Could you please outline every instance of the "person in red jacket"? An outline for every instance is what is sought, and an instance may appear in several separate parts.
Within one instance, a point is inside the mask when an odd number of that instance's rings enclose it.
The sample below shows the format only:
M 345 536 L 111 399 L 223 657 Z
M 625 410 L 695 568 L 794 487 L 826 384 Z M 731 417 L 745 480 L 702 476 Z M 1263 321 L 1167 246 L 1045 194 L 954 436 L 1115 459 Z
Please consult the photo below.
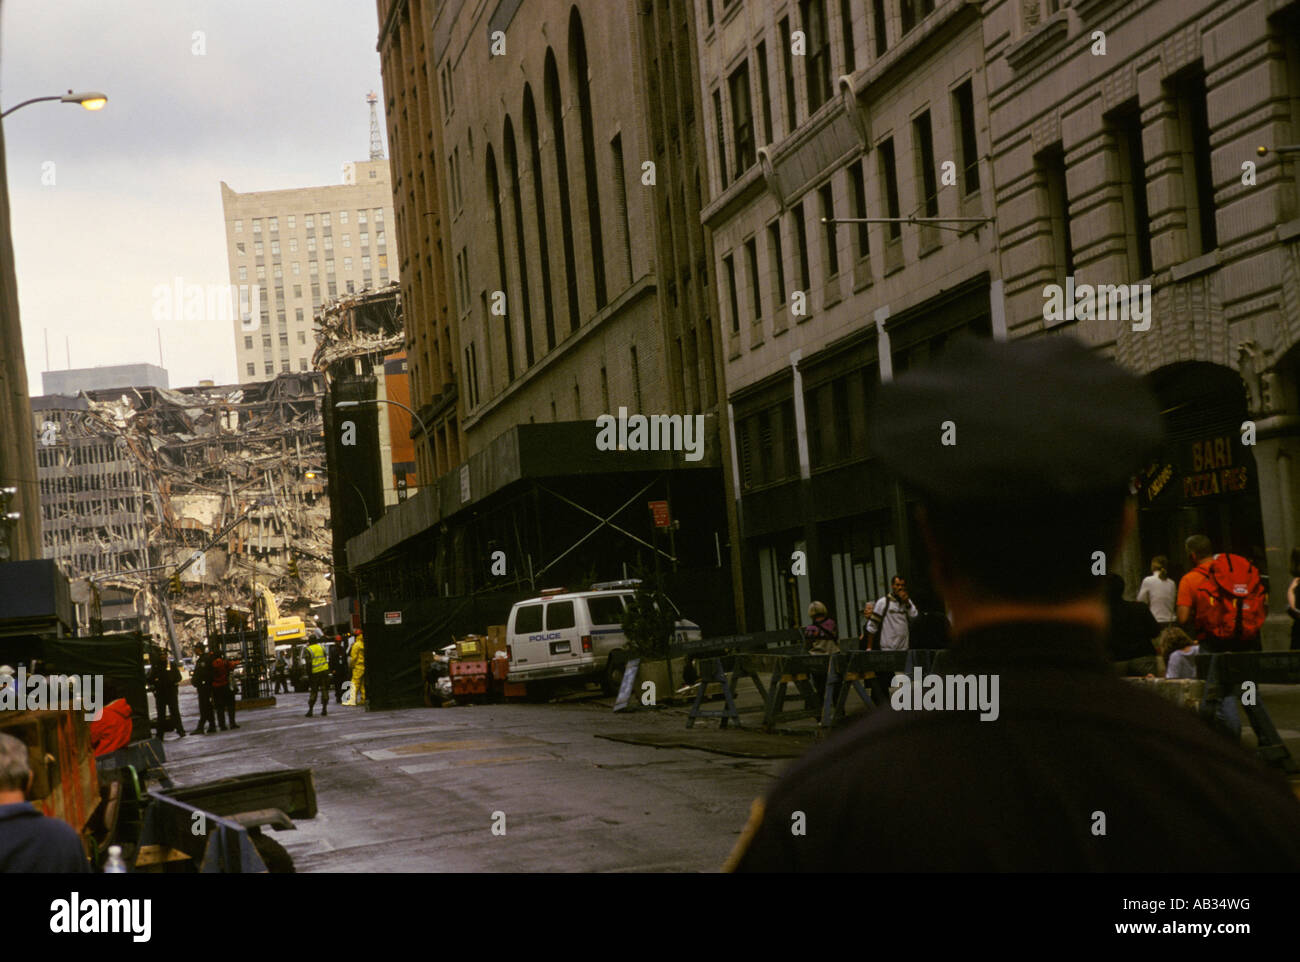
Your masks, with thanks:
M 103 708 L 100 717 L 89 724 L 92 753 L 97 757 L 110 753 L 126 746 L 130 742 L 132 731 L 132 711 L 125 698 L 115 697 Z M 106 687 L 106 696 L 112 698 L 116 693 Z
M 212 682 L 214 709 L 220 730 L 226 730 L 228 720 L 230 729 L 238 729 L 235 719 L 235 699 L 230 677 L 239 659 L 226 659 L 220 654 L 211 661 L 213 677 Z

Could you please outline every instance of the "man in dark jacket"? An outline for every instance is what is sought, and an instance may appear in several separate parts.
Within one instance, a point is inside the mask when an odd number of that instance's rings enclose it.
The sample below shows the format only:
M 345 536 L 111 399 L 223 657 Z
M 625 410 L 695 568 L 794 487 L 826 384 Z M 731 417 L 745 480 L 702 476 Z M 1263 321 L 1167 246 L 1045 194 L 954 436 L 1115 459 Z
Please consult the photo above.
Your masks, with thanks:
M 198 693 L 200 716 L 199 725 L 194 733 L 212 734 L 216 732 L 212 683 L 212 654 L 200 646 L 197 650 L 194 671 L 192 675 L 192 683 Z
M 1107 612 L 1097 555 L 1113 558 L 1136 514 L 1128 495 L 1129 480 L 1158 447 L 1162 430 L 1160 410 L 1143 382 L 1066 336 L 950 346 L 940 360 L 881 387 L 876 403 L 873 449 L 921 497 L 918 524 L 937 587 L 953 617 L 945 674 L 912 680 L 890 697 L 894 711 L 870 713 L 794 763 L 754 811 L 727 865 L 742 871 L 1293 871 L 1300 866 L 1300 805 L 1280 775 L 1216 735 L 1198 717 L 1115 677 L 1106 653 Z
M 33 780 L 28 749 L 25 743 L 8 734 L 0 733 L 0 873 L 84 873 L 90 870 L 80 838 L 71 826 L 59 819 L 45 816 L 25 799 Z
M 178 689 L 181 679 L 179 670 L 171 661 L 167 652 L 156 648 L 147 681 L 154 691 L 157 713 L 158 738 L 162 740 L 169 727 L 168 714 L 171 722 L 180 738 L 186 735 L 179 710 L 178 699 Z
M 341 704 L 343 697 L 342 687 L 349 675 L 346 654 L 341 636 L 336 635 L 335 642 L 329 649 L 329 663 L 334 689 L 336 703 Z

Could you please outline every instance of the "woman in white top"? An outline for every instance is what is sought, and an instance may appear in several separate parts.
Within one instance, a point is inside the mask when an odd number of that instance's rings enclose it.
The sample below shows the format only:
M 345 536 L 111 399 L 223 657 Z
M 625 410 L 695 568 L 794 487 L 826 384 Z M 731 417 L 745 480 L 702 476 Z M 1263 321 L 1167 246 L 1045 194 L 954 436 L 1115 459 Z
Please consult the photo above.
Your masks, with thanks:
M 1138 601 L 1147 604 L 1154 618 L 1162 628 L 1167 627 L 1176 623 L 1175 606 L 1177 583 L 1169 577 L 1167 570 L 1167 557 L 1157 555 L 1151 562 L 1152 573 L 1142 581 L 1137 597 Z

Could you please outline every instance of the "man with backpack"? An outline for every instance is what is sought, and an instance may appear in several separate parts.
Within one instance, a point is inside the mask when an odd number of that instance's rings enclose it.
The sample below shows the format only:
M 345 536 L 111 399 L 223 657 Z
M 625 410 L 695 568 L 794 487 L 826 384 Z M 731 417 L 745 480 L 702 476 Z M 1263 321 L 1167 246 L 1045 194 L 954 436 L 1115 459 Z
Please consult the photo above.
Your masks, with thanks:
M 1180 580 L 1176 613 L 1179 621 L 1195 638 L 1202 653 L 1261 651 L 1260 630 L 1267 615 L 1267 594 L 1257 569 L 1247 558 L 1227 553 L 1215 555 L 1209 538 L 1200 534 L 1190 536 L 1185 543 L 1192 569 Z M 1225 693 L 1217 716 L 1236 737 L 1240 736 L 1241 726 L 1236 693 Z

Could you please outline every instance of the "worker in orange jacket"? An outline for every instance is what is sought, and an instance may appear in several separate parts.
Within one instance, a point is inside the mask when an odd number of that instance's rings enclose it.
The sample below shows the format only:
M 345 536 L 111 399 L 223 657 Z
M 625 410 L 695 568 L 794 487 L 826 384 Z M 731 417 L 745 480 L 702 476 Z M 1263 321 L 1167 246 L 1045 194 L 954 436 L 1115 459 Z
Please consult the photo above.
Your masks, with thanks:
M 104 706 L 98 719 L 90 722 L 89 731 L 93 756 L 98 757 L 110 753 L 124 747 L 130 742 L 133 726 L 131 709 L 125 698 L 117 697 Z M 111 688 L 106 686 L 106 698 L 116 694 Z

